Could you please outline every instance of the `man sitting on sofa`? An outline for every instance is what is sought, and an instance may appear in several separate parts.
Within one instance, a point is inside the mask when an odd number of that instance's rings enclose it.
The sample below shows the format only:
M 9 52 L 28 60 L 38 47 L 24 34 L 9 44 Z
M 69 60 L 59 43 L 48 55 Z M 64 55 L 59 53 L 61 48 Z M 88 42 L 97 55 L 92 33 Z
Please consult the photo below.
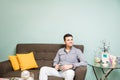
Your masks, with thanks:
M 63 38 L 64 38 L 65 47 L 58 50 L 58 51 L 55 58 L 54 57 L 54 62 L 53 64 L 54 68 L 45 66 L 40 69 L 39 80 L 48 80 L 48 76 L 55 76 L 64 78 L 66 80 L 73 80 L 75 74 L 74 69 L 78 66 L 87 66 L 87 62 L 85 58 L 83 53 L 82 53 L 80 49 L 75 48 L 73 45 L 73 36 L 70 34 L 65 34 Z

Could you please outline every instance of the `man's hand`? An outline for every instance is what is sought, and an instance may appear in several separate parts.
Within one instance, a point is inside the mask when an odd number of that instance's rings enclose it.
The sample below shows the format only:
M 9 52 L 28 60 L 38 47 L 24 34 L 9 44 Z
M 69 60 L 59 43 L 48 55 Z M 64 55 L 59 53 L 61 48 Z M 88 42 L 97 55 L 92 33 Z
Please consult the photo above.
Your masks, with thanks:
M 64 71 L 69 69 L 73 68 L 73 65 L 64 65 L 60 67 L 60 70 Z
M 56 64 L 55 67 L 56 70 L 59 70 L 59 64 Z

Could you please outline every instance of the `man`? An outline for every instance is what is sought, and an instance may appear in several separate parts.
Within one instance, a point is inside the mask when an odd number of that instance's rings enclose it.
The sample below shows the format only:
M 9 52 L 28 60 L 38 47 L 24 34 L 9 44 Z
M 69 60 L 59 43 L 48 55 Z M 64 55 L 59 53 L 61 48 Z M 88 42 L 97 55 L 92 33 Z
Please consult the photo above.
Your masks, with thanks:
M 48 80 L 48 76 L 53 76 L 62 77 L 66 80 L 73 80 L 75 74 L 74 69 L 79 66 L 87 66 L 87 63 L 85 59 L 83 54 L 82 54 L 81 50 L 74 47 L 73 44 L 73 36 L 70 34 L 65 34 L 63 38 L 64 38 L 65 47 L 58 50 L 58 51 L 55 58 L 54 57 L 54 62 L 53 64 L 54 68 L 50 67 L 42 67 L 40 70 L 39 80 Z

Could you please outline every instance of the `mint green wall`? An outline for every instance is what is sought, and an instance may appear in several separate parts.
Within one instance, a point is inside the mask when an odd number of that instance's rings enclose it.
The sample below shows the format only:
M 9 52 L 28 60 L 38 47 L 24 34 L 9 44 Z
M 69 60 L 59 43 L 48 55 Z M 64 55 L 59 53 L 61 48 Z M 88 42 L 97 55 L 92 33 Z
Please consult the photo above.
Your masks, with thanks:
M 119 47 L 120 43 L 119 44 L 120 38 L 120 31 L 119 33 L 120 27 L 120 1 L 118 0 L 66 0 L 0 0 L 0 61 L 3 61 L 8 59 L 8 55 L 12 55 L 15 54 L 15 50 L 16 44 L 21 43 L 63 43 L 63 39 L 62 38 L 65 33 L 69 33 L 73 34 L 75 44 L 81 44 L 85 45 L 85 55 L 88 61 L 88 62 L 92 62 L 94 53 L 92 52 L 100 45 L 100 41 L 105 39 L 111 42 L 111 54 L 113 54 L 117 56 L 120 56 L 120 51 Z M 120 71 L 120 70 L 114 70 L 110 75 L 109 80 L 119 80 L 120 76 L 119 77 Z M 88 70 L 86 78 L 86 80 L 95 80 L 95 77 L 91 68 L 91 67 L 88 66 Z

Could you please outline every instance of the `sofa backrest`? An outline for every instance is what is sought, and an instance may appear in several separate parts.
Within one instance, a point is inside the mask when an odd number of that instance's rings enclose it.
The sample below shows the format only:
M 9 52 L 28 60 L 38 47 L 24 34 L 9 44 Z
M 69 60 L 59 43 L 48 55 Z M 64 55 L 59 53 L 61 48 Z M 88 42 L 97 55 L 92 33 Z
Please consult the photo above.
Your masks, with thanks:
M 33 43 L 35 44 L 17 44 L 16 49 L 16 53 L 19 53 L 17 54 L 21 53 L 34 52 L 34 56 L 39 67 L 39 68 L 43 66 L 52 66 L 53 62 L 53 60 L 57 52 L 60 48 L 65 47 L 65 45 L 63 44 L 37 44 Z M 84 46 L 82 45 L 73 45 L 77 48 L 79 48 L 83 53 L 84 49 Z

